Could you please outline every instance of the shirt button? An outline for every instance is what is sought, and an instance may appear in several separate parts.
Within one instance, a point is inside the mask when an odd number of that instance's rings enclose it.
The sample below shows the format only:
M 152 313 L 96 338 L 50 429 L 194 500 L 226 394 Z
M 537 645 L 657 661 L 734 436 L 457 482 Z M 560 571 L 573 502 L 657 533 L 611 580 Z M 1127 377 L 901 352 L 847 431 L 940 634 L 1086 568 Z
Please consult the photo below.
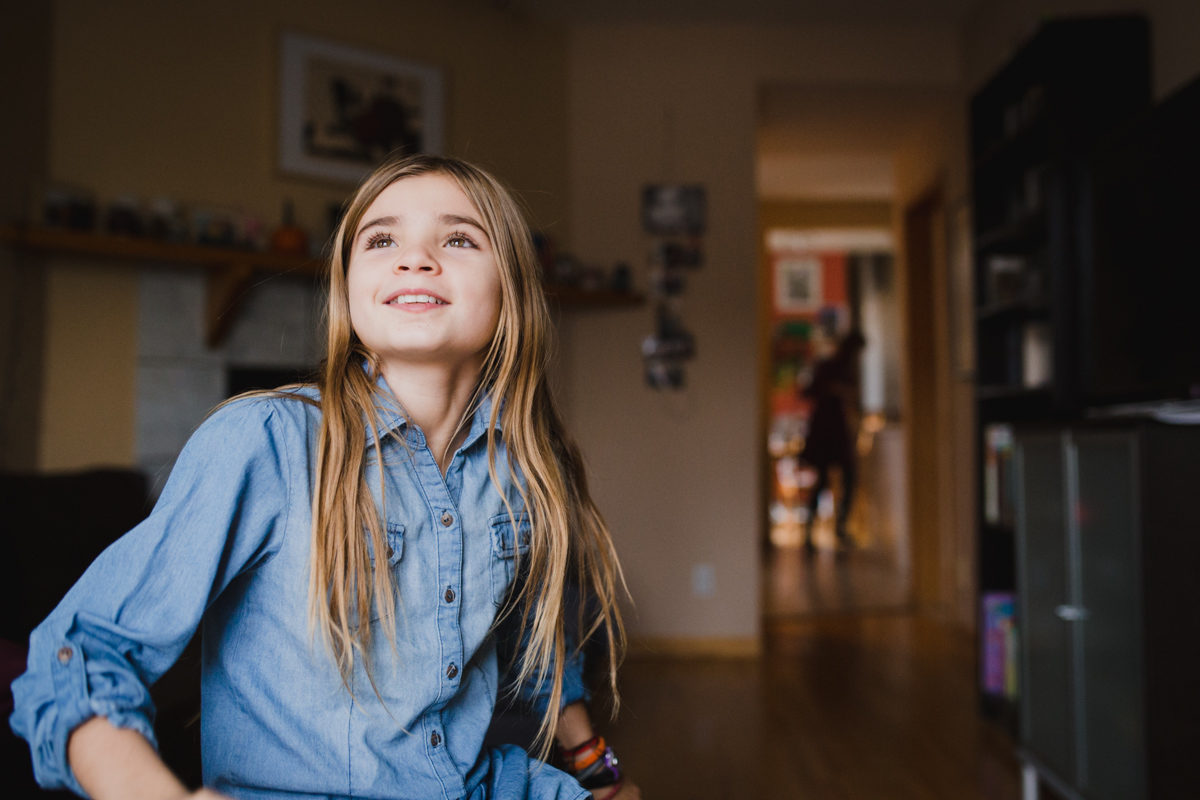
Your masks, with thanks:
M 452 514 L 449 511 L 445 511 L 441 518 L 441 522 L 443 526 L 448 527 L 453 524 L 454 518 Z
M 63 664 L 67 664 L 71 659 L 73 655 L 72 647 L 64 646 L 57 651 L 57 659 Z
M 387 549 L 387 555 L 388 559 L 390 559 L 394 556 L 394 552 L 393 548 L 389 546 Z
M 446 603 L 450 603 L 454 602 L 455 594 L 451 587 L 447 587 L 444 597 Z
M 447 677 L 450 679 L 454 679 L 458 673 L 458 669 L 455 664 L 451 663 L 447 670 Z
M 438 747 L 441 741 L 440 735 L 436 731 L 431 734 L 430 742 L 432 747 Z

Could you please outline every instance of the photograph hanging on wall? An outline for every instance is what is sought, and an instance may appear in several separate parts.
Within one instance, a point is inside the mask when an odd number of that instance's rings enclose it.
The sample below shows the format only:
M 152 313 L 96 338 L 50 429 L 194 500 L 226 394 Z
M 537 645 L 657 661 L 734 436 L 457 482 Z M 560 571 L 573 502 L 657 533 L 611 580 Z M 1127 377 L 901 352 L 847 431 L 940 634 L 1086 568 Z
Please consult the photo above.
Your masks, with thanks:
M 659 184 L 644 187 L 642 197 L 642 218 L 644 231 L 659 236 L 683 235 L 698 236 L 704 232 L 706 224 L 706 193 L 703 186 L 693 185 Z
M 397 152 L 442 154 L 444 142 L 444 106 L 442 73 L 434 67 L 294 33 L 283 33 L 281 44 L 279 142 L 279 167 L 286 173 L 355 184 L 387 156 Z
M 776 260 L 776 287 L 775 310 L 779 313 L 812 313 L 818 311 L 822 304 L 822 261 L 814 255 L 782 257 Z

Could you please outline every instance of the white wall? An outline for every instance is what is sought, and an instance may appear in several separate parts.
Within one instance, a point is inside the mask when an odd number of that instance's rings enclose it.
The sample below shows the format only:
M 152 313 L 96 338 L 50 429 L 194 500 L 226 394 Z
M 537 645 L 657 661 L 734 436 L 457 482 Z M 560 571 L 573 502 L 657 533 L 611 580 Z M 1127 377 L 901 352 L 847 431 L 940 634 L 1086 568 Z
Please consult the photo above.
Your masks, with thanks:
M 152 477 L 152 494 L 157 495 L 181 449 L 196 428 L 227 395 L 226 372 L 231 367 L 277 368 L 304 371 L 315 369 L 322 355 L 322 294 L 310 279 L 285 276 L 263 276 L 245 292 L 225 341 L 215 349 L 205 344 L 207 274 L 200 269 L 168 268 L 140 269 L 138 280 L 137 364 L 134 455 L 137 466 Z
M 631 633 L 638 637 L 754 640 L 758 632 L 759 549 L 756 307 L 757 224 L 755 183 L 756 105 L 760 86 L 767 83 L 895 86 L 952 86 L 960 79 L 958 37 L 952 27 L 722 26 L 581 25 L 571 29 L 568 86 L 569 108 L 571 241 L 582 258 L 608 263 L 623 260 L 644 268 L 648 241 L 639 228 L 639 196 L 643 184 L 660 181 L 700 182 L 708 188 L 709 218 L 705 267 L 689 282 L 684 315 L 698 338 L 698 356 L 688 369 L 688 391 L 664 396 L 643 387 L 638 345 L 651 326 L 651 309 L 564 314 L 565 398 L 569 417 L 591 466 L 596 495 L 613 529 L 637 607 Z M 704 598 L 691 596 L 691 572 L 698 562 L 716 566 L 716 594 Z

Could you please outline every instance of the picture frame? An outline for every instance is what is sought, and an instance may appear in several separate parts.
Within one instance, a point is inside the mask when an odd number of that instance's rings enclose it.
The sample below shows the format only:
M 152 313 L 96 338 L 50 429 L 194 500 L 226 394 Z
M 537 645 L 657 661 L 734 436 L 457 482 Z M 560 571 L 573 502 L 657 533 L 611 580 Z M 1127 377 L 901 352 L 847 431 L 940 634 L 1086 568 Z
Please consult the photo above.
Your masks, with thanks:
M 818 312 L 822 306 L 823 294 L 822 280 L 823 274 L 822 260 L 815 254 L 782 254 L 775 259 L 775 310 L 780 313 L 789 314 L 808 314 Z
M 444 153 L 444 78 L 439 68 L 290 31 L 281 35 L 280 54 L 278 141 L 278 167 L 285 174 L 352 184 L 360 182 L 371 169 L 395 151 L 438 154 Z

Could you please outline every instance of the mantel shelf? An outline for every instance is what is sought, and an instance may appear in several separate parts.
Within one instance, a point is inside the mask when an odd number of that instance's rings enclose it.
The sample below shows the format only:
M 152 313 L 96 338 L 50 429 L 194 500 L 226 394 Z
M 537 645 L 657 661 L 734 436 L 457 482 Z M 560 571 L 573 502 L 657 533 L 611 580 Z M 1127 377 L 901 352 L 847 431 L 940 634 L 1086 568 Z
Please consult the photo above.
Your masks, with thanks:
M 197 265 L 208 269 L 205 326 L 205 341 L 210 348 L 218 347 L 223 342 L 236 318 L 238 309 L 256 271 L 316 276 L 321 268 L 321 260 L 297 256 L 160 241 L 149 239 L 19 225 L 7 225 L 0 229 L 0 241 L 22 250 L 115 260 L 152 262 L 164 265 Z
M 237 306 L 248 288 L 256 271 L 317 276 L 324 266 L 324 259 L 211 246 L 166 242 L 150 239 L 13 224 L 0 227 L 0 242 L 21 250 L 128 261 L 140 261 L 166 265 L 197 265 L 208 269 L 208 295 L 206 303 L 206 341 L 210 347 L 217 347 L 223 342 L 236 316 Z M 574 287 L 550 285 L 545 287 L 548 296 L 563 307 L 596 308 L 636 307 L 644 303 L 644 297 L 633 293 L 581 289 Z
M 72 255 L 155 262 L 165 264 L 183 264 L 209 266 L 245 265 L 253 269 L 278 272 L 295 272 L 316 274 L 323 263 L 319 259 L 223 247 L 167 242 L 151 239 L 21 225 L 7 225 L 0 229 L 0 241 L 21 249 Z

